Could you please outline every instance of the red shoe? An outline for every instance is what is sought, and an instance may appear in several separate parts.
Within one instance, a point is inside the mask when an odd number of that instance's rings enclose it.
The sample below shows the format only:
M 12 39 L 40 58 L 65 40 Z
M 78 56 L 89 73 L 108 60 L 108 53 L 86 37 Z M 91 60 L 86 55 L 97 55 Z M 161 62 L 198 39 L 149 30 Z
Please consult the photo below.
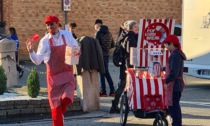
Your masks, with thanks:
M 105 93 L 100 92 L 100 97 L 107 97 L 107 94 Z
M 114 97 L 116 95 L 114 94 L 116 93 L 112 92 L 108 94 L 110 95 L 108 96 Z

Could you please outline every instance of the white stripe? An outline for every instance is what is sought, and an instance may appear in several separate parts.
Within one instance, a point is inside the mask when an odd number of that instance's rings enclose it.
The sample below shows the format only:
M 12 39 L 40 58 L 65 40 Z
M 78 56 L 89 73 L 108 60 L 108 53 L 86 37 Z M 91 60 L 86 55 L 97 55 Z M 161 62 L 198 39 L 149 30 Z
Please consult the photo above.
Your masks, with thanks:
M 133 81 L 134 81 L 136 80 L 132 80 L 132 76 L 130 75 L 133 73 L 127 72 L 127 77 L 128 75 L 130 79 L 129 92 L 127 92 L 127 94 L 131 93 L 131 97 L 130 95 L 131 100 L 129 104 L 130 107 L 133 108 L 133 99 L 134 101 L 133 95 L 134 91 L 133 88 L 134 90 L 133 85 Z M 134 74 L 134 76 L 135 76 L 135 75 Z
M 151 24 L 154 23 L 154 19 L 151 19 Z
M 145 65 L 146 61 L 145 63 L 146 55 L 145 51 L 148 51 L 146 49 L 142 49 L 142 57 L 143 57 L 142 62 L 142 66 L 143 68 L 146 64 Z
M 180 101 L 180 103 L 185 104 L 189 104 L 193 105 L 202 106 L 210 107 L 210 103 L 208 102 L 200 102 L 186 101 Z
M 137 60 L 137 63 L 136 63 L 139 68 L 140 64 L 140 57 L 139 59 L 140 55 L 140 50 L 141 52 L 140 48 L 137 48 L 136 51 L 137 55 L 136 53 L 137 57 L 136 56 Z
M 150 56 L 149 52 L 150 54 L 152 47 L 151 49 L 151 45 L 149 45 L 147 51 L 147 62 L 146 66 L 150 66 L 148 65 L 150 61 Z
M 163 59 L 163 67 L 167 66 L 166 65 L 167 60 L 166 62 L 167 59 L 166 57 L 167 55 L 166 56 L 167 52 L 166 49 L 164 52 Z
M 138 82 L 142 79 L 139 79 L 136 77 L 135 76 L 135 80 L 136 84 L 135 82 L 136 86 L 136 96 L 137 108 L 141 108 L 140 94 L 141 93 L 140 88 L 140 83 Z
M 146 19 L 145 23 L 146 21 L 145 25 L 144 30 L 149 26 L 149 23 L 146 18 L 145 21 Z M 143 47 L 142 47 L 143 49 L 146 44 L 147 46 L 147 42 L 144 38 L 143 43 Z
M 145 46 L 147 45 L 147 42 L 144 38 L 143 42 L 143 48 L 142 46 L 143 50 L 142 53 L 143 51 L 142 55 L 142 59 L 143 57 L 142 62 L 142 67 L 143 67 L 147 66 L 146 61 L 147 59 L 145 58 L 149 56 L 145 55 L 149 53 L 145 52 L 147 51 L 144 47 Z M 144 19 L 146 23 L 145 24 L 144 31 L 149 25 L 149 24 L 147 20 L 148 19 Z
M 159 56 L 158 57 L 158 61 L 160 62 L 161 66 L 163 61 L 161 61 L 161 58 L 163 55 Z M 158 50 L 160 50 L 162 52 L 161 46 L 159 44 Z
M 138 36 L 139 34 L 138 39 L 137 47 L 140 48 L 141 43 L 142 33 L 144 28 L 142 28 L 143 26 L 143 21 L 146 19 L 140 19 L 139 29 L 139 33 Z
M 132 94 L 131 101 L 131 108 L 134 108 L 134 103 L 133 105 L 134 101 L 134 97 L 133 99 L 134 96 Z
M 160 19 L 162 20 L 161 23 L 163 23 L 163 25 L 166 19 Z
M 162 95 L 163 95 L 163 88 L 162 79 L 161 78 L 157 78 L 158 82 L 159 94 Z
M 155 86 L 154 79 L 150 79 L 151 90 L 151 94 L 154 95 L 155 95 Z
M 148 89 L 147 85 L 146 78 L 142 78 L 143 86 L 144 95 L 147 95 L 148 93 Z
M 166 25 L 169 30 L 171 30 L 169 28 L 170 22 L 171 21 L 167 21 Z M 169 34 L 171 34 L 171 31 L 169 31 Z

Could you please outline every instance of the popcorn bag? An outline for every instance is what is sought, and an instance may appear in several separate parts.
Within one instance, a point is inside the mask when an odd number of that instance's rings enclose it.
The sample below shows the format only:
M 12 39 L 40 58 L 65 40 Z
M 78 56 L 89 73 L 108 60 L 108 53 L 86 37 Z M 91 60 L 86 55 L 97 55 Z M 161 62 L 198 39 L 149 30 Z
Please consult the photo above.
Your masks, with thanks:
M 65 63 L 69 65 L 75 65 L 79 63 L 80 49 L 80 47 L 76 46 L 66 46 L 65 59 Z
M 154 76 L 160 77 L 161 75 L 161 67 L 160 63 L 155 63 L 153 67 L 154 72 L 153 70 L 154 73 Z

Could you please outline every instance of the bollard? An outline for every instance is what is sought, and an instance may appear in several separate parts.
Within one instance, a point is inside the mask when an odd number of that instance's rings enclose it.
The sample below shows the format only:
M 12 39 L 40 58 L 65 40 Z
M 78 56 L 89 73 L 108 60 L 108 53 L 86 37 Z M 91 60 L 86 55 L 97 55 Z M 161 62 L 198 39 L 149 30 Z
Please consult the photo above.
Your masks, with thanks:
M 2 65 L 5 71 L 5 73 L 7 77 L 7 88 L 10 87 L 15 87 L 13 86 L 17 85 L 18 79 L 18 73 L 16 67 L 15 56 L 16 46 L 16 42 L 12 40 L 5 39 L 1 39 L 3 40 L 0 40 L 0 65 Z

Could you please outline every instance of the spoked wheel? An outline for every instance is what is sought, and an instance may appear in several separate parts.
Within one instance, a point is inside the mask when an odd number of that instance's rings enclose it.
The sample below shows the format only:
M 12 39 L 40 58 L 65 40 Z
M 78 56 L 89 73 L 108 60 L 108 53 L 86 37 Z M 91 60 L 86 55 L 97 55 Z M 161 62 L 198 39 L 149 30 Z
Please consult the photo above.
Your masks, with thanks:
M 122 96 L 120 104 L 120 122 L 121 126 L 125 126 L 126 124 L 129 111 L 128 100 L 126 91 Z
M 158 115 L 155 119 L 153 123 L 153 126 L 168 126 L 168 120 L 167 122 L 166 118 L 160 116 L 162 115 Z

